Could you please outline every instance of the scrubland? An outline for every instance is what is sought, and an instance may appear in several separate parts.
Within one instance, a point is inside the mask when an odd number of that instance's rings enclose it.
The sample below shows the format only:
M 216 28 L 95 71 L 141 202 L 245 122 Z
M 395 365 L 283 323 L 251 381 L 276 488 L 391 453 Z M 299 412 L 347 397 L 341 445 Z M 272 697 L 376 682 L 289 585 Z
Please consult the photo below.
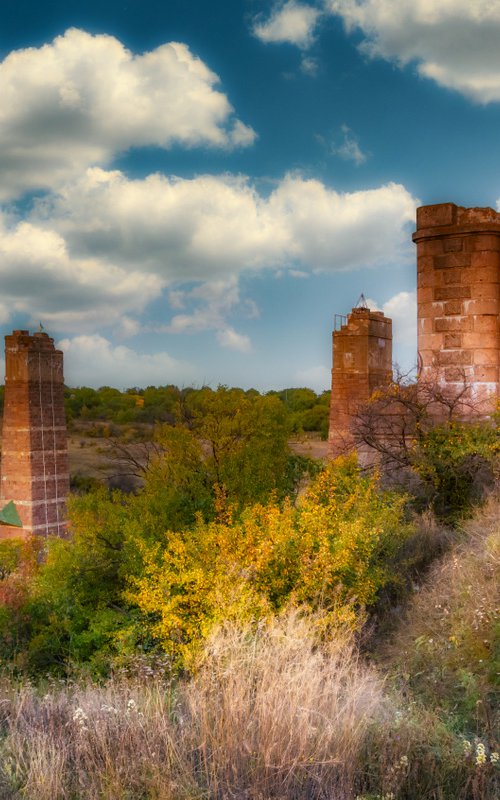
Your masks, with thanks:
M 3 679 L 0 698 L 0 797 L 39 800 L 65 798 L 166 798 L 263 798 L 451 798 L 493 799 L 498 796 L 497 708 L 493 694 L 498 663 L 494 653 L 500 546 L 499 503 L 492 500 L 465 525 L 460 541 L 433 568 L 386 645 L 370 655 L 360 653 L 354 636 L 344 629 L 325 639 L 319 615 L 288 611 L 257 623 L 221 625 L 209 636 L 192 675 L 169 680 L 151 668 L 136 666 L 136 675 L 118 673 L 101 684 L 73 679 L 43 681 L 39 685 Z
M 498 735 L 500 498 L 495 488 L 499 449 L 496 429 L 451 423 L 421 436 L 404 473 L 406 487 L 362 470 L 353 456 L 322 465 L 289 454 L 287 425 L 277 400 L 253 400 L 222 390 L 191 409 L 190 425 L 161 427 L 139 491 L 128 495 L 100 488 L 75 496 L 70 503 L 71 538 L 41 543 L 0 542 L 0 800 L 402 800 L 497 800 L 500 761 Z M 477 474 L 488 475 L 489 498 L 479 489 Z

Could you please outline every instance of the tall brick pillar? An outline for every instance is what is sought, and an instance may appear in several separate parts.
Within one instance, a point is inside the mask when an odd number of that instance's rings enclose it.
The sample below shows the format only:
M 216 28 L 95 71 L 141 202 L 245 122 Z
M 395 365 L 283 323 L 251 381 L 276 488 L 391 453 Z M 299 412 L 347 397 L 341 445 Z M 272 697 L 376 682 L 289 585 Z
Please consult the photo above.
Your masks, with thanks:
M 340 317 L 343 324 L 333 332 L 333 359 L 329 435 L 329 454 L 335 456 L 351 446 L 352 442 L 349 431 L 352 415 L 360 404 L 368 400 L 376 388 L 389 383 L 392 378 L 392 321 L 381 312 L 362 307 L 353 309 L 347 317 Z
M 463 387 L 464 378 L 470 383 L 476 412 L 488 413 L 499 396 L 500 334 L 499 316 L 500 244 L 500 215 L 491 208 L 463 208 L 450 203 L 420 207 L 417 211 L 417 231 L 412 235 L 417 247 L 418 273 L 418 343 L 420 375 L 455 390 Z
M 14 501 L 23 525 L 23 535 L 35 534 L 45 536 L 49 534 L 64 535 L 66 526 L 65 502 L 69 492 L 69 481 L 64 400 L 63 353 L 54 348 L 53 338 L 42 332 L 29 335 L 28 331 L 19 330 L 5 337 L 5 392 L 2 451 L 1 492 L 3 503 Z M 10 535 L 19 535 L 19 529 L 10 529 L 0 526 L 0 538 Z

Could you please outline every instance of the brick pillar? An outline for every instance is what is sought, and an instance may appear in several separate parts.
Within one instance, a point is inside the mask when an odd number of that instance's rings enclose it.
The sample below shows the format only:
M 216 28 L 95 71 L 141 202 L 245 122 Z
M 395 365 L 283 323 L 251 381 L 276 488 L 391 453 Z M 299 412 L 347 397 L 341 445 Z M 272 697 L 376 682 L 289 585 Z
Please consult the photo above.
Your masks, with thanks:
M 360 404 L 368 400 L 376 388 L 390 383 L 392 376 L 392 321 L 381 312 L 371 310 L 367 308 L 354 308 L 347 318 L 341 318 L 344 323 L 339 329 L 333 332 L 333 360 L 329 434 L 329 452 L 332 457 L 351 447 L 352 441 L 349 431 L 352 415 Z
M 22 534 L 33 534 L 45 536 L 49 534 L 64 535 L 66 526 L 65 501 L 69 492 L 69 481 L 64 399 L 63 354 L 54 348 L 53 338 L 42 332 L 29 335 L 28 331 L 16 331 L 5 337 L 6 372 L 3 428 L 1 493 L 3 504 L 13 500 L 23 523 Z M 19 529 L 0 527 L 0 538 L 20 534 Z
M 500 215 L 491 208 L 463 208 L 450 203 L 420 207 L 417 211 L 417 231 L 412 235 L 417 247 L 418 275 L 418 343 L 420 375 L 425 379 L 435 380 L 454 391 L 463 386 L 464 377 L 471 385 L 472 395 L 477 411 L 488 414 L 499 395 L 500 335 L 499 317 L 500 239 Z

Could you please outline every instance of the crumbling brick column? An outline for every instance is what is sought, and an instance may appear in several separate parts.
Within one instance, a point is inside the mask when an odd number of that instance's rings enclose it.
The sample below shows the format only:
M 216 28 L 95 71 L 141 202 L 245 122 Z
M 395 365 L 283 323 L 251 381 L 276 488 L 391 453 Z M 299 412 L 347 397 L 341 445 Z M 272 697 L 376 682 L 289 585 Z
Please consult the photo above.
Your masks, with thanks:
M 392 321 L 381 312 L 363 308 L 354 308 L 348 316 L 340 318 L 343 323 L 338 330 L 333 330 L 333 359 L 329 433 L 329 454 L 333 457 L 351 448 L 353 443 L 350 428 L 352 417 L 359 405 L 367 401 L 378 387 L 390 383 L 392 376 Z
M 463 208 L 450 203 L 420 207 L 417 211 L 417 231 L 412 235 L 417 247 L 418 279 L 418 336 L 419 370 L 422 379 L 437 381 L 452 392 L 460 390 L 466 380 L 470 384 L 472 397 L 468 412 L 464 405 L 464 413 L 489 413 L 495 400 L 499 398 L 500 334 L 499 318 L 500 240 L 500 215 L 491 208 Z
M 23 524 L 22 535 L 64 535 L 66 527 L 65 502 L 69 492 L 69 480 L 64 399 L 63 354 L 54 348 L 53 338 L 42 332 L 30 336 L 28 331 L 20 330 L 5 338 L 5 391 L 2 447 L 1 496 L 4 504 L 12 500 L 15 504 Z M 0 525 L 0 538 L 11 535 L 20 535 L 19 529 L 11 529 Z

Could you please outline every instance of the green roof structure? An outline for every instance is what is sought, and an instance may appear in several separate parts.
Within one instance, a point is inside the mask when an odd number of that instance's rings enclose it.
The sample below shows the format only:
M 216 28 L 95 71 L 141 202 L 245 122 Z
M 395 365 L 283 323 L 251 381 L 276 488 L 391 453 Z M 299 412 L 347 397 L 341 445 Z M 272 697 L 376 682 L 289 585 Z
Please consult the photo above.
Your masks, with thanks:
M 12 526 L 22 528 L 22 523 L 18 513 L 15 505 L 13 501 L 11 501 L 5 505 L 3 509 L 0 510 L 0 524 Z

